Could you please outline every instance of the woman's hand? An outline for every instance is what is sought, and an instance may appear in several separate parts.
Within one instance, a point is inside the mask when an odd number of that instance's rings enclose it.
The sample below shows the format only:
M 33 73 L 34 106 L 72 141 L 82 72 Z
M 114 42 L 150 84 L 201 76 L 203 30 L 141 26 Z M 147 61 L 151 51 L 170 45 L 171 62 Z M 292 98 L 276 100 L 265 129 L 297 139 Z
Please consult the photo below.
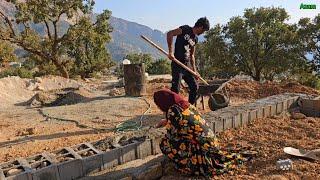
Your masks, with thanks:
M 160 121 L 156 126 L 155 128 L 160 128 L 166 126 L 166 124 L 169 122 L 165 119 L 164 119 L 160 120 Z

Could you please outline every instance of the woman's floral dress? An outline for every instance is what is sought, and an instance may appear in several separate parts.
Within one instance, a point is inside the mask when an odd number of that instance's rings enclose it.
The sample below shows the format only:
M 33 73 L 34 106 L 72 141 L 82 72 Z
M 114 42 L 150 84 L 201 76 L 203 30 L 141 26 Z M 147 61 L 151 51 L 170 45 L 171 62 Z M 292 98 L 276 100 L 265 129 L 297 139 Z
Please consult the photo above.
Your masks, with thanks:
M 218 142 L 213 133 L 208 127 L 194 106 L 190 105 L 190 107 L 184 111 L 177 105 L 173 105 L 167 112 L 166 117 L 169 123 L 166 125 L 167 133 L 160 143 L 161 150 L 169 159 L 175 163 L 177 169 L 185 174 L 192 175 L 202 175 L 208 177 L 210 177 L 224 173 L 242 164 L 244 159 L 238 154 L 220 150 L 218 144 Z

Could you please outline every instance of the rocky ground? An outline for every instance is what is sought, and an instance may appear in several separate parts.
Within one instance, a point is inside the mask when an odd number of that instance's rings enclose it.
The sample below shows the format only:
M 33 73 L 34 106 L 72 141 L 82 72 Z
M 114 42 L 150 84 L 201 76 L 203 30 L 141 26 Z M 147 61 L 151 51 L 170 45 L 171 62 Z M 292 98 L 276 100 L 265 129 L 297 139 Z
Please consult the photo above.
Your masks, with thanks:
M 164 87 L 170 87 L 170 80 L 159 77 L 153 79 L 149 82 L 147 90 L 148 95 L 142 99 L 123 97 L 124 91 L 115 77 L 106 77 L 102 79 L 70 80 L 59 77 L 50 76 L 32 80 L 13 77 L 0 79 L 0 162 L 9 161 L 21 157 L 25 157 L 45 151 L 50 151 L 88 141 L 94 141 L 115 135 L 113 129 L 117 124 L 127 121 L 136 121 L 139 125 L 141 115 L 145 113 L 142 120 L 142 126 L 154 126 L 162 117 L 161 112 L 157 109 L 152 100 L 153 92 Z M 284 117 L 280 120 L 276 119 L 266 119 L 253 126 L 249 126 L 247 130 L 225 132 L 221 137 L 223 143 L 235 142 L 248 143 L 253 146 L 260 148 L 261 156 L 251 165 L 245 165 L 240 171 L 235 173 L 248 178 L 264 177 L 274 171 L 275 160 L 282 155 L 281 148 L 285 145 L 296 145 L 308 149 L 319 148 L 319 119 L 307 119 L 299 121 L 292 120 Z M 294 83 L 280 84 L 271 82 L 259 83 L 253 81 L 237 79 L 229 83 L 226 87 L 231 99 L 231 105 L 237 105 L 255 100 L 264 97 L 285 92 L 293 92 L 319 95 L 319 91 Z M 294 162 L 303 174 L 308 171 L 311 177 L 315 177 L 320 168 L 317 164 L 298 160 Z M 300 175 L 298 171 L 287 177 L 294 178 Z M 210 111 L 207 106 L 206 109 L 200 111 L 204 113 Z M 304 171 L 303 164 L 307 164 Z M 260 141 L 256 141 L 259 136 Z

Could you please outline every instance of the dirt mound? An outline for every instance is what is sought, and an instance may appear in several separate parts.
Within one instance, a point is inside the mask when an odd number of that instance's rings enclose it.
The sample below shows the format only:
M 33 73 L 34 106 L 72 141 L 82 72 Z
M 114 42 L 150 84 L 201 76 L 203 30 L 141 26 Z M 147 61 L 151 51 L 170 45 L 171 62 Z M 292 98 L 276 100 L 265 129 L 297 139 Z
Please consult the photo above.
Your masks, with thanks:
M 89 100 L 92 95 L 87 90 L 83 89 L 79 89 L 79 90 L 67 92 L 68 93 L 63 93 L 57 94 L 60 96 L 56 100 L 49 105 L 50 106 L 57 106 L 68 105 L 75 104 Z
M 79 82 L 76 81 L 71 79 L 67 79 L 59 76 L 47 76 L 43 77 L 38 77 L 33 80 L 30 80 L 30 82 L 27 89 L 32 90 L 49 91 L 54 90 L 68 88 L 78 88 L 82 86 Z
M 75 104 L 86 101 L 92 97 L 92 95 L 90 92 L 83 88 L 76 89 L 70 88 L 65 88 L 67 89 L 49 91 L 47 92 L 40 92 L 36 94 L 29 100 L 24 104 L 22 105 L 28 105 L 32 107 L 45 106 L 58 106 Z
M 54 99 L 53 94 L 45 94 L 49 91 L 56 91 L 60 89 L 71 88 L 75 89 L 79 89 L 82 85 L 82 84 L 76 81 L 57 76 L 48 76 L 39 78 L 31 79 L 25 79 L 15 76 L 9 77 L 0 79 L 0 107 L 6 107 L 14 105 L 14 104 L 19 105 L 23 105 L 26 100 L 28 105 L 35 103 L 36 104 L 38 103 L 34 100 L 38 100 L 40 102 L 45 102 L 50 99 Z M 45 93 L 41 93 L 42 90 Z M 73 96 L 72 94 L 68 96 Z M 80 98 L 75 98 L 78 99 Z
M 227 92 L 228 91 L 229 92 L 231 97 L 237 97 L 244 98 L 257 99 L 266 97 L 274 95 L 288 92 L 289 93 L 300 93 L 312 95 L 320 95 L 320 92 L 312 88 L 293 82 L 282 84 L 275 82 L 265 81 L 267 82 L 261 83 L 256 81 L 246 80 L 234 80 L 230 82 L 226 85 Z
M 23 79 L 19 77 L 6 77 L 8 78 L 4 78 L 0 79 L 0 102 L 0 107 L 9 106 L 7 105 L 12 104 L 26 101 L 27 100 L 35 94 L 36 93 L 27 89 L 29 88 L 27 88 L 30 83 L 30 80 L 28 79 Z

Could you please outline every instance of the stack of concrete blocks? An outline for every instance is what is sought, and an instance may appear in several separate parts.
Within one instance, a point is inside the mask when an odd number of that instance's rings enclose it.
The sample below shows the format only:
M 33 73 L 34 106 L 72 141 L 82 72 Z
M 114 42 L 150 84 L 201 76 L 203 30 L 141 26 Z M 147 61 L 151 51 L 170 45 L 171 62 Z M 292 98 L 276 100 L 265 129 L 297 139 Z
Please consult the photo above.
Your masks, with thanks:
M 81 178 L 91 173 L 111 168 L 137 159 L 141 159 L 151 155 L 161 154 L 159 144 L 161 137 L 156 137 L 153 139 L 147 139 L 144 141 L 137 141 L 130 144 L 112 149 L 104 150 L 98 150 L 95 145 L 95 143 L 84 143 L 71 147 L 67 147 L 51 153 L 45 153 L 24 159 L 19 159 L 6 163 L 0 164 L 0 180 L 68 180 Z M 229 107 L 205 114 L 204 118 L 215 133 L 221 132 L 227 129 L 241 127 L 254 122 L 255 119 L 274 116 L 290 109 L 298 106 L 297 100 L 301 97 L 306 97 L 302 94 L 282 94 L 261 99 L 254 102 L 236 107 Z
M 141 143 L 137 141 L 133 143 L 103 152 L 94 147 L 93 143 L 84 143 L 71 147 L 67 147 L 60 150 L 49 153 L 45 153 L 28 158 L 23 159 L 23 158 L 13 161 L 0 164 L 0 180 L 68 180 L 81 178 L 91 173 L 94 173 L 102 170 L 107 169 L 138 159 L 142 159 L 151 155 L 155 155 L 160 153 L 159 144 L 159 139 L 147 139 Z
M 266 98 L 260 99 L 254 102 L 249 103 L 239 106 L 232 106 L 221 109 L 216 111 L 210 112 L 204 115 L 204 119 L 208 122 L 207 123 L 214 132 L 214 133 L 218 133 L 228 129 L 234 128 L 243 127 L 251 123 L 255 120 L 259 118 L 263 118 L 270 117 L 277 115 L 290 109 L 298 106 L 297 100 L 301 97 L 306 97 L 302 94 L 296 94 L 286 93 L 284 94 L 271 96 Z

